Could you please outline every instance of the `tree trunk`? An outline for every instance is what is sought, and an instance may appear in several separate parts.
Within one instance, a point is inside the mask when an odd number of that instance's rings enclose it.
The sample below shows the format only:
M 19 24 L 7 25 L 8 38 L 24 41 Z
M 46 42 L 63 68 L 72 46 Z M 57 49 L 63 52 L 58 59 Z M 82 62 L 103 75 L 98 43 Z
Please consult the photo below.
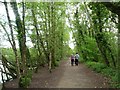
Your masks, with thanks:
M 4 90 L 5 86 L 4 77 L 2 72 L 3 72 L 2 68 L 0 67 L 1 72 L 2 84 L 2 89 Z
M 96 13 L 98 21 L 97 25 L 94 20 L 94 22 L 95 28 L 99 30 L 94 32 L 96 33 L 96 36 L 95 37 L 97 44 L 98 47 L 104 60 L 105 60 L 106 65 L 109 67 L 110 65 L 109 61 L 107 57 L 107 53 L 106 52 L 107 48 L 108 44 L 107 46 L 107 42 L 104 38 L 103 33 L 103 25 L 101 17 L 102 12 L 101 14 L 101 7 L 98 3 L 98 5 Z M 104 43 L 103 41 L 104 39 Z M 105 44 L 105 42 L 106 42 L 106 43 Z
M 118 15 L 118 57 L 117 61 L 118 73 L 118 81 L 120 84 L 120 15 Z
M 21 62 L 22 68 L 22 72 L 20 72 L 24 75 L 26 71 L 26 42 L 25 29 L 24 27 L 26 27 L 22 24 L 19 13 L 18 12 L 17 3 L 15 2 L 10 2 L 11 5 L 13 9 L 13 11 L 15 15 L 15 19 L 18 31 L 17 30 L 18 34 L 19 47 L 20 49 L 21 58 L 22 64 Z
M 42 35 L 40 31 L 39 33 L 39 30 L 37 20 L 35 16 L 34 6 L 34 2 L 32 6 L 34 7 L 30 10 L 32 11 L 33 21 L 36 32 L 37 36 L 37 42 L 38 46 L 37 44 L 39 53 L 41 56 L 41 53 L 39 45 L 42 45 L 41 46 L 43 50 L 43 52 L 47 60 L 49 61 L 49 56 L 46 50 L 42 39 Z M 41 44 L 39 44 L 39 43 L 40 43 Z
M 52 26 L 51 31 L 51 36 L 52 34 L 51 38 L 52 36 L 51 41 L 51 47 L 52 45 L 51 52 L 51 58 L 52 62 L 51 60 L 52 68 L 53 68 L 55 64 L 55 47 L 56 49 L 55 44 L 55 21 L 54 17 L 55 19 L 54 12 L 54 4 L 55 3 L 51 2 L 51 28 Z
M 16 62 L 17 72 L 17 77 L 20 78 L 20 69 L 19 65 L 18 56 L 17 52 L 16 45 L 14 38 L 13 30 L 10 18 L 7 5 L 7 4 L 6 0 L 4 3 L 6 10 L 8 20 L 9 24 L 9 29 L 10 27 L 12 42 L 10 39 L 9 35 L 7 34 L 9 42 L 11 43 L 12 48 L 14 52 Z M 6 31 L 7 33 L 7 30 Z
M 52 57 L 50 52 L 49 61 L 49 71 L 51 74 L 52 70 L 52 65 L 51 67 L 52 63 Z
M 22 54 L 23 52 L 22 60 L 24 64 L 24 66 L 23 67 L 25 72 L 24 72 L 26 75 L 27 71 L 26 65 L 28 64 L 26 64 L 27 58 L 26 54 L 27 55 L 26 53 L 27 51 L 26 41 L 26 37 L 25 24 L 25 4 L 26 3 L 22 2 L 23 14 L 22 19 L 23 17 L 22 26 L 23 26 L 22 29 L 23 30 L 22 33 L 23 34 L 22 37 Z

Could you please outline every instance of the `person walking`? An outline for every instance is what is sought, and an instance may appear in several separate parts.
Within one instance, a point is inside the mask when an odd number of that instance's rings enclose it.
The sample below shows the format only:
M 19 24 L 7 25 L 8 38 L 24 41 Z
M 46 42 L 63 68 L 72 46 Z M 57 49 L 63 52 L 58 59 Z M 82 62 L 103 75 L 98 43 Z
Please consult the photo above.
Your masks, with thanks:
M 75 65 L 78 66 L 79 55 L 80 54 L 76 53 L 75 58 Z
M 74 55 L 72 53 L 71 58 L 71 66 L 75 65 L 74 64 Z

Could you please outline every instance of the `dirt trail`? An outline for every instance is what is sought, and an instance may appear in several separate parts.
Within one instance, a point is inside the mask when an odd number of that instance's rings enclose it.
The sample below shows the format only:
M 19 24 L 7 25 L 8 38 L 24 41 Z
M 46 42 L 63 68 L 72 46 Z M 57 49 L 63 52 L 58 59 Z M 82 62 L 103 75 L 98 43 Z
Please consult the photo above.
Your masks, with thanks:
M 101 75 L 97 73 L 94 72 L 88 68 L 83 64 L 79 64 L 79 66 L 70 66 L 70 61 L 68 61 L 64 64 L 64 68 L 65 70 L 63 75 L 59 82 L 57 87 L 60 88 L 106 88 L 108 87 L 107 83 L 107 79 Z
M 47 68 L 43 68 L 38 71 L 38 73 L 35 73 L 32 78 L 32 81 L 29 87 L 27 88 L 108 88 L 107 79 L 101 75 L 92 71 L 92 70 L 88 68 L 83 64 L 79 64 L 79 66 L 71 66 L 70 61 L 70 59 L 65 61 L 66 60 L 61 61 L 61 62 L 60 66 L 53 70 L 52 73 L 49 73 Z M 9 83 L 5 86 L 10 87 L 12 88 L 16 86 L 15 83 L 13 84 L 12 85 L 13 81 L 11 84 Z

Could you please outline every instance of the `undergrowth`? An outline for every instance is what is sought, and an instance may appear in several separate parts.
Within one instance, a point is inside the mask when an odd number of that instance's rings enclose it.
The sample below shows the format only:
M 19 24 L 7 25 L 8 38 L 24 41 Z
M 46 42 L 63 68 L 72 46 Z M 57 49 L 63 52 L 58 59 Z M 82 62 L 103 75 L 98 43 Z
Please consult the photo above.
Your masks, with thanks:
M 93 62 L 89 61 L 84 63 L 86 64 L 86 65 L 93 70 L 99 73 L 101 73 L 107 77 L 110 78 L 110 82 L 108 83 L 110 83 L 110 87 L 115 88 L 120 88 L 120 84 L 117 83 L 118 79 L 117 74 L 117 70 L 113 68 L 109 67 L 108 68 L 105 64 L 98 62 Z

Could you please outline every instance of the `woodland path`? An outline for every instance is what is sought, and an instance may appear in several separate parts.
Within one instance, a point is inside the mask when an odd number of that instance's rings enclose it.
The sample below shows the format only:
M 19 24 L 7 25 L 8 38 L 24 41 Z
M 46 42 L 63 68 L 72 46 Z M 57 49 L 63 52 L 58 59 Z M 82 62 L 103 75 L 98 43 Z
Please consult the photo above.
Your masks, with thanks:
M 104 77 L 101 75 L 92 71 L 92 70 L 88 68 L 83 64 L 79 64 L 79 66 L 71 66 L 70 61 L 70 57 L 69 60 L 65 60 L 61 62 L 60 66 L 55 69 L 51 74 L 47 71 L 48 70 L 44 68 L 44 70 L 40 70 L 39 73 L 34 75 L 33 78 L 32 82 L 30 86 L 32 88 L 107 88 L 108 86 L 106 77 Z
M 105 77 L 100 74 L 96 73 L 90 69 L 88 68 L 83 64 L 79 64 L 79 66 L 71 66 L 70 61 L 70 57 L 69 60 L 65 60 L 61 61 L 61 62 L 60 66 L 53 70 L 52 73 L 49 73 L 47 68 L 43 68 L 38 71 L 38 73 L 34 73 L 31 84 L 30 84 L 29 88 L 108 88 L 107 80 L 106 77 Z M 13 88 L 15 86 L 16 86 L 14 82 L 14 84 L 10 85 L 10 83 L 8 83 L 7 87 L 9 87 Z M 12 85 L 13 85 L 15 85 L 13 86 Z

